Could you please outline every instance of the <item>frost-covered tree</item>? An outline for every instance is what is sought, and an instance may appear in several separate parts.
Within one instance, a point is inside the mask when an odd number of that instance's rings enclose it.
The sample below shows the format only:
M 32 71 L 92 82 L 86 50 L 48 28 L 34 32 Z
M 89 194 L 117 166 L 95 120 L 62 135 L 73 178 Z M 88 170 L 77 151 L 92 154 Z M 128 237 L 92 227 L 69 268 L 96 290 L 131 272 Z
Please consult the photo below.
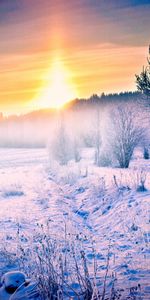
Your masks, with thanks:
M 138 126 L 136 121 L 135 114 L 132 109 L 128 107 L 120 106 L 114 111 L 112 119 L 112 137 L 113 135 L 112 142 L 112 149 L 113 153 L 121 168 L 128 168 L 131 159 L 135 148 L 139 143 L 143 137 L 144 133 L 142 127 Z
M 80 143 L 79 139 L 75 138 L 74 137 L 73 146 L 73 153 L 75 162 L 79 162 L 81 160 L 80 149 Z
M 57 131 L 56 132 L 55 137 L 52 141 L 50 148 L 51 153 L 53 158 L 54 159 L 60 163 L 62 165 L 66 165 L 71 158 L 73 158 L 73 153 L 72 144 L 69 136 L 66 131 L 64 121 L 65 120 L 61 119 L 60 125 Z
M 101 142 L 101 137 L 100 122 L 100 115 L 99 106 L 96 112 L 95 124 L 94 137 L 95 154 L 95 164 L 98 166 L 100 166 L 100 153 L 102 141 Z

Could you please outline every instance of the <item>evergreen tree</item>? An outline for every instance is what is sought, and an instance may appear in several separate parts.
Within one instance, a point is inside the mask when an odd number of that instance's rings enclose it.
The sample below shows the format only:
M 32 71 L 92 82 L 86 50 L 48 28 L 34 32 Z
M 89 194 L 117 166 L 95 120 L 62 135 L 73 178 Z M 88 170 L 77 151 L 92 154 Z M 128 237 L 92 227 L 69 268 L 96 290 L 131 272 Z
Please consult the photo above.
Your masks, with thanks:
M 136 75 L 136 77 L 137 89 L 144 94 L 147 98 L 148 99 L 150 100 L 150 58 L 148 58 L 148 65 L 144 68 L 143 69 L 143 70 L 140 75 Z M 149 57 L 150 55 L 150 45 L 149 47 Z

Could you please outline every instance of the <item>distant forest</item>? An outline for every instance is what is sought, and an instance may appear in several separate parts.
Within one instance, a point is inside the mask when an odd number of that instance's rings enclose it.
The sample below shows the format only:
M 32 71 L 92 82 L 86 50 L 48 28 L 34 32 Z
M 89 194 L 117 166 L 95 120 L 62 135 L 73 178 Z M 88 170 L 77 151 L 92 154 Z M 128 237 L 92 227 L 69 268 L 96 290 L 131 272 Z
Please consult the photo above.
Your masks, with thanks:
M 133 92 L 129 91 L 131 92 L 110 93 L 108 94 L 102 93 L 100 96 L 96 94 L 94 94 L 88 98 L 85 98 L 75 99 L 71 101 L 64 106 L 64 109 L 80 109 L 86 107 L 86 108 L 90 107 L 94 105 L 103 105 L 107 104 L 112 103 L 116 104 L 122 102 L 130 102 L 143 101 L 144 97 L 142 93 L 137 91 Z M 16 120 L 21 118 L 22 119 L 30 119 L 45 115 L 49 115 L 54 114 L 56 110 L 54 109 L 40 109 L 42 110 L 37 110 L 27 113 L 26 114 L 17 116 L 18 115 L 13 115 L 6 117 L 4 117 L 2 111 L 0 114 L 0 121 L 6 120 Z
M 76 99 L 70 102 L 67 106 L 67 107 L 69 106 L 71 108 L 81 107 L 85 105 L 86 106 L 90 106 L 94 104 L 98 104 L 103 105 L 111 103 L 119 103 L 123 101 L 123 102 L 140 101 L 142 97 L 143 99 L 143 94 L 140 92 L 136 92 L 138 91 L 133 92 L 129 91 L 131 92 L 110 93 L 108 94 L 102 93 L 100 96 L 96 94 L 93 94 L 90 98 L 84 99 L 86 98 Z

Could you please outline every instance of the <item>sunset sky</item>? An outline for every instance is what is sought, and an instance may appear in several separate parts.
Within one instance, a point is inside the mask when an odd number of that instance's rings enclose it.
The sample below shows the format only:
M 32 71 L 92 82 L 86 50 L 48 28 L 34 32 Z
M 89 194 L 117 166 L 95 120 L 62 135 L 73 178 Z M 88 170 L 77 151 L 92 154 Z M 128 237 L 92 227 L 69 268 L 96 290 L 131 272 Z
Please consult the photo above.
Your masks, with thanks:
M 146 58 L 148 54 L 148 46 L 150 43 L 150 0 L 40 0 L 0 0 L 0 111 L 5 114 L 16 113 L 23 113 L 31 110 L 50 106 L 54 106 L 55 97 L 62 95 L 62 99 L 67 96 L 71 98 L 80 97 L 87 97 L 94 93 L 100 94 L 103 92 L 107 93 L 124 91 L 136 89 L 135 78 L 135 73 L 139 73 L 146 62 Z

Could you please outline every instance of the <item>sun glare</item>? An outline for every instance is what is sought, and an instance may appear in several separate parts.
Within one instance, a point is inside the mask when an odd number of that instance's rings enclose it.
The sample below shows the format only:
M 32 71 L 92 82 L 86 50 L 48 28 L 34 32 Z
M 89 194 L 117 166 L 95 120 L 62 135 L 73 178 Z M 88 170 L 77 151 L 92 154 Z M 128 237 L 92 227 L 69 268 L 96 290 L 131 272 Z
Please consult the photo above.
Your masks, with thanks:
M 50 70 L 44 77 L 43 79 L 44 83 L 38 95 L 37 95 L 35 103 L 36 107 L 41 108 L 60 108 L 65 104 L 71 100 L 75 99 L 77 97 L 77 93 L 75 89 L 74 85 L 72 81 L 72 75 L 59 60 L 58 60 L 53 63 L 53 64 Z

